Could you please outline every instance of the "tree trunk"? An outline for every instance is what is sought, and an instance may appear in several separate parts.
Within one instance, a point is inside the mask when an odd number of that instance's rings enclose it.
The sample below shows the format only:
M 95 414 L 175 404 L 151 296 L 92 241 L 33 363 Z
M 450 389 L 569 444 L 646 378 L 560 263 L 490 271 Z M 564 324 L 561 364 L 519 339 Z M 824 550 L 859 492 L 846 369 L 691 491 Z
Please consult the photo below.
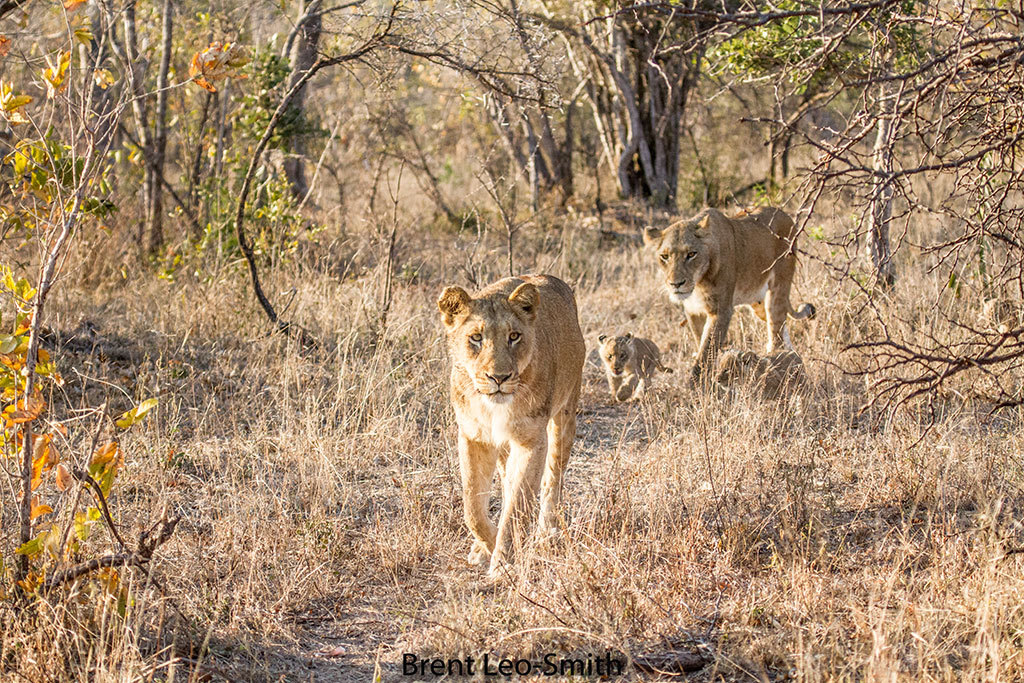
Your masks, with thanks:
M 287 85 L 287 90 L 291 90 L 316 59 L 322 30 L 321 0 L 315 0 L 303 11 L 300 5 L 299 21 L 294 31 L 294 40 L 290 42 L 290 55 L 291 72 Z M 299 201 L 303 200 L 310 191 L 305 172 L 306 143 L 301 135 L 291 139 L 291 148 L 284 161 L 283 168 L 294 198 Z M 307 90 L 304 84 L 292 100 L 287 115 L 290 121 L 299 121 L 303 114 Z
M 138 53 L 138 43 L 136 29 L 135 0 L 127 0 L 123 13 L 123 25 L 125 37 L 124 55 L 129 71 L 129 83 L 133 95 L 131 99 L 132 111 L 142 155 L 149 155 L 153 143 L 148 121 L 148 102 L 145 94 L 144 79 L 148 64 Z M 150 203 L 153 195 L 154 175 L 148 163 L 143 165 L 143 210 L 144 220 L 136 225 L 136 243 L 141 246 L 146 233 L 146 220 L 150 214 Z
M 169 71 L 172 51 L 173 25 L 173 8 L 171 0 L 163 0 L 161 59 L 157 80 L 157 93 L 155 131 L 151 152 L 153 162 L 152 167 L 147 165 L 151 179 L 148 188 L 151 194 L 147 203 L 147 226 L 148 240 L 147 249 L 150 254 L 155 253 L 164 243 L 163 224 L 163 177 L 167 138 L 167 116 Z
M 587 79 L 583 91 L 593 111 L 594 119 L 606 157 L 617 157 L 612 169 L 616 176 L 620 196 L 640 200 L 652 208 L 673 209 L 676 204 L 681 136 L 688 95 L 700 70 L 704 43 L 698 40 L 688 49 L 667 49 L 692 39 L 701 27 L 689 20 L 638 11 L 609 18 L 589 16 L 586 12 L 571 22 L 554 21 L 551 25 L 564 33 L 567 44 L 572 39 L 580 41 L 591 59 L 580 59 L 569 48 L 568 53 L 575 76 Z
M 879 84 L 876 106 L 877 126 L 872 158 L 873 176 L 870 200 L 869 249 L 874 270 L 874 278 L 877 285 L 887 289 L 894 285 L 896 277 L 892 262 L 892 250 L 890 240 L 890 226 L 893 210 L 893 148 L 897 124 L 895 120 L 896 102 L 896 92 L 892 84 L 884 80 Z M 880 75 L 888 75 L 891 71 L 891 51 L 889 47 L 880 46 L 873 53 L 880 58 L 879 66 Z M 891 40 L 886 34 L 880 39 Z
M 883 84 L 880 99 L 881 110 L 878 117 L 876 138 L 873 153 L 873 163 L 874 179 L 872 185 L 869 233 L 869 248 L 877 284 L 887 288 L 895 283 L 896 277 L 892 262 L 892 252 L 890 240 L 890 226 L 892 215 L 893 193 L 892 175 L 893 169 L 893 152 L 892 145 L 893 137 L 892 96 L 887 94 Z

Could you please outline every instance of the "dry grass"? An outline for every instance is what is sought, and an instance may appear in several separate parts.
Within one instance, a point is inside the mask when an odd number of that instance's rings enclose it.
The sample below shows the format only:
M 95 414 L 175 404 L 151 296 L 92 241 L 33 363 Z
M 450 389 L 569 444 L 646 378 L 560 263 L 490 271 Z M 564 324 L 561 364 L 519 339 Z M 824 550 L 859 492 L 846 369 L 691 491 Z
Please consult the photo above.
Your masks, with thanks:
M 69 407 L 109 400 L 114 412 L 134 398 L 160 395 L 157 415 L 126 441 L 128 459 L 111 504 L 129 530 L 167 509 L 184 517 L 153 570 L 169 591 L 166 599 L 140 575 L 126 573 L 133 599 L 123 620 L 102 600 L 42 609 L 30 619 L 4 612 L 0 672 L 30 680 L 196 680 L 399 680 L 401 653 L 450 657 L 490 653 L 538 659 L 549 651 L 574 656 L 605 651 L 652 657 L 674 651 L 701 652 L 709 662 L 692 680 L 1011 680 L 1024 678 L 1024 556 L 1005 552 L 1024 543 L 1020 412 L 993 415 L 953 394 L 941 398 L 934 426 L 913 410 L 889 416 L 857 411 L 865 401 L 864 384 L 844 376 L 835 364 L 843 345 L 871 327 L 870 311 L 813 263 L 804 263 L 793 299 L 816 302 L 820 317 L 792 325 L 811 378 L 811 394 L 776 403 L 698 397 L 681 387 L 685 372 L 659 376 L 651 393 L 638 405 L 613 404 L 596 363 L 586 365 L 577 444 L 567 477 L 568 529 L 563 538 L 530 548 L 513 580 L 493 586 L 464 561 L 470 544 L 462 521 L 453 420 L 446 398 L 447 366 L 433 299 L 443 284 L 466 281 L 472 237 L 423 235 L 400 240 L 394 299 L 385 327 L 380 327 L 381 245 L 368 237 L 352 238 L 358 266 L 346 279 L 295 263 L 268 275 L 272 293 L 298 288 L 287 316 L 308 326 L 334 349 L 307 356 L 281 338 L 268 338 L 239 268 L 225 267 L 210 281 L 181 276 L 174 284 L 145 277 L 97 290 L 66 278 L 53 305 L 54 328 L 67 333 L 88 319 L 106 344 L 126 346 L 143 361 L 133 364 L 68 350 L 62 354 Z M 575 284 L 588 348 L 601 330 L 630 329 L 659 343 L 669 366 L 686 369 L 693 341 L 658 288 L 649 256 L 627 247 L 600 250 L 589 232 L 568 229 L 559 237 L 522 234 L 519 264 L 552 272 Z M 908 258 L 898 290 L 882 308 L 924 322 L 944 283 Z M 498 276 L 504 260 L 497 235 L 472 257 L 482 284 Z M 745 313 L 734 321 L 733 343 L 759 349 L 765 332 Z M 630 668 L 623 680 L 655 680 L 659 675 Z M 344 655 L 317 658 L 340 645 Z

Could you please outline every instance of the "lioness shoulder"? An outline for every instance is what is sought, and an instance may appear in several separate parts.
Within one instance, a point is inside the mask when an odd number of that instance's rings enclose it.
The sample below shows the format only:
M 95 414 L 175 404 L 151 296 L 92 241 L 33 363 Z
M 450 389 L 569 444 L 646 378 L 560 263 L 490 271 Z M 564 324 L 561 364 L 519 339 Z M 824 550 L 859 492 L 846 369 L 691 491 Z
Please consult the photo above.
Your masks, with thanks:
M 472 296 L 459 286 L 446 287 L 437 301 L 452 363 L 450 394 L 459 429 L 459 450 L 465 520 L 473 540 L 469 558 L 471 564 L 489 560 L 492 577 L 524 538 L 539 490 L 541 502 L 540 523 L 543 530 L 557 529 L 563 475 L 575 435 L 576 415 L 585 350 L 571 287 L 553 276 L 529 275 L 498 281 Z M 497 527 L 488 517 L 488 502 L 491 479 L 500 460 L 506 495 Z

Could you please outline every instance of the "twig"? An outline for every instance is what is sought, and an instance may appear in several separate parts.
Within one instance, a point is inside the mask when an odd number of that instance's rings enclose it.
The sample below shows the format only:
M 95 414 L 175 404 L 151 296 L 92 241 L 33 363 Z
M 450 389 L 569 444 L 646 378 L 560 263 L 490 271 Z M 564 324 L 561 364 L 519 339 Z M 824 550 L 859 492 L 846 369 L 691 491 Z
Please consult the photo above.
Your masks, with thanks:
M 94 490 L 94 494 L 99 502 L 102 514 L 112 534 L 123 550 L 128 551 L 128 546 L 119 533 L 111 515 L 104 495 L 100 486 L 88 473 L 80 469 L 76 468 L 71 471 L 75 478 L 91 486 Z

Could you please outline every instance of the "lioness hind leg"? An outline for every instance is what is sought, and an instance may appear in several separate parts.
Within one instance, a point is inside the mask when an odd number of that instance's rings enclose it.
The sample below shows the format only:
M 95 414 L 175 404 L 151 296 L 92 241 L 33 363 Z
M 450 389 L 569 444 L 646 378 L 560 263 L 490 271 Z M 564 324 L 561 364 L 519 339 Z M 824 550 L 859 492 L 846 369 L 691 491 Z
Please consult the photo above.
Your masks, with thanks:
M 552 534 L 558 532 L 562 521 L 560 513 L 563 479 L 576 433 L 576 399 L 569 401 L 569 407 L 564 408 L 555 415 L 548 424 L 547 432 L 548 438 L 548 450 L 543 478 L 541 485 L 541 506 L 539 520 L 539 531 L 543 534 Z
M 765 306 L 767 313 L 768 335 L 767 353 L 771 353 L 783 346 L 792 350 L 792 346 L 786 328 L 787 319 L 790 308 L 790 290 L 795 269 L 795 259 L 789 255 L 780 259 L 773 268 L 771 285 L 765 297 Z
M 459 442 L 460 468 L 462 481 L 464 512 L 464 519 L 473 539 L 473 544 L 467 559 L 470 564 L 479 564 L 485 562 L 491 554 L 495 545 L 497 530 L 488 515 L 490 488 L 497 460 L 497 450 L 491 445 L 468 440 L 460 433 Z

